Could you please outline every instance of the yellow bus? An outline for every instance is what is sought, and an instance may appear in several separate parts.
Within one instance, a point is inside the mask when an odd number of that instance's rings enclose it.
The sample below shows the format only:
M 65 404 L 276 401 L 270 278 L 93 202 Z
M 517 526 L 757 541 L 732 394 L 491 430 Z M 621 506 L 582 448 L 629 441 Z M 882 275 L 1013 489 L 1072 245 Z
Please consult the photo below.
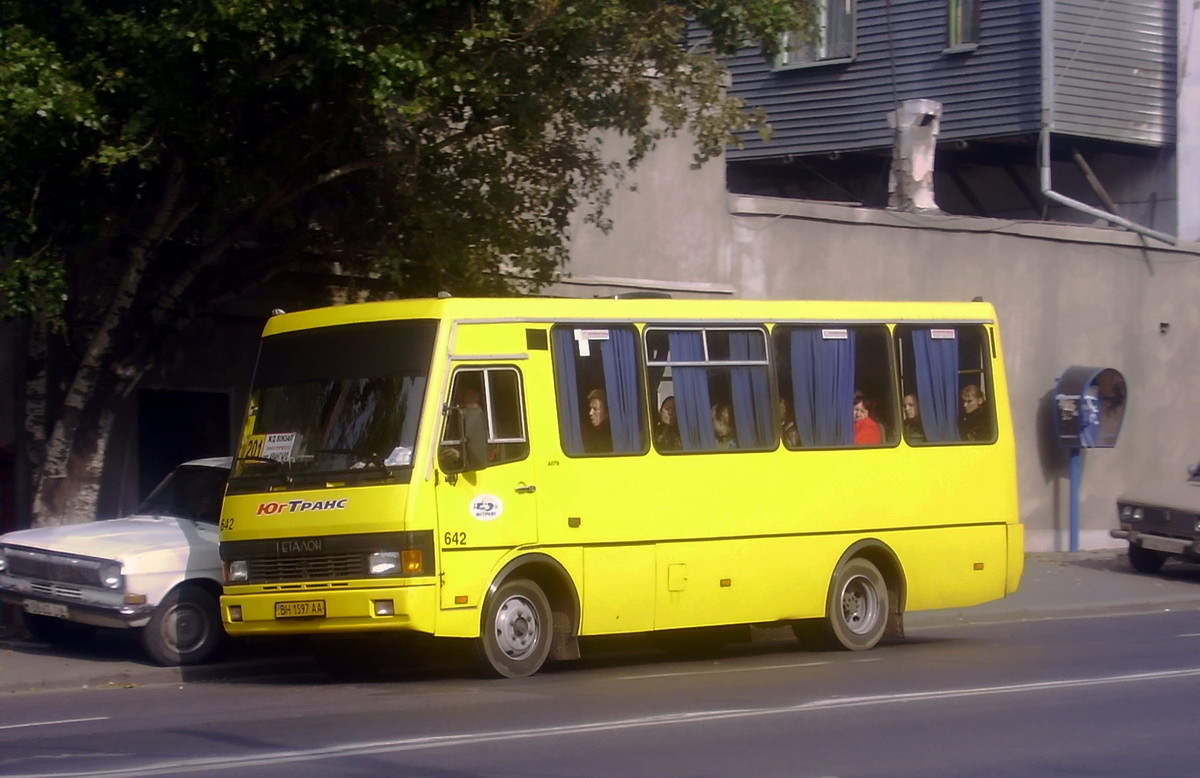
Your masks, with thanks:
M 902 636 L 904 612 L 981 604 L 1016 591 L 1023 566 L 1023 530 L 1018 517 L 1014 444 L 996 315 L 988 303 L 720 301 L 653 299 L 445 299 L 358 304 L 277 315 L 266 324 L 242 438 L 221 513 L 222 616 L 231 635 L 341 634 L 403 631 L 474 640 L 485 669 L 508 678 L 533 674 L 547 660 L 576 658 L 579 637 L 663 631 L 663 637 L 695 634 L 702 627 L 792 624 L 797 636 L 852 650 L 870 649 L 885 635 Z

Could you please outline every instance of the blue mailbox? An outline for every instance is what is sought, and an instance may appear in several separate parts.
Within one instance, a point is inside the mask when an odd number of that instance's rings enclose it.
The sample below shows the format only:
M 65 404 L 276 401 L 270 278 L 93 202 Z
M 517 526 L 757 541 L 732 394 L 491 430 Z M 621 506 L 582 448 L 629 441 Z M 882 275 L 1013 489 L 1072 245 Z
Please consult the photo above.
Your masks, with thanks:
M 1120 372 L 1112 368 L 1080 366 L 1070 366 L 1059 379 L 1054 394 L 1054 422 L 1056 441 L 1063 448 L 1107 448 L 1115 446 L 1124 415 L 1127 395 L 1125 379 Z

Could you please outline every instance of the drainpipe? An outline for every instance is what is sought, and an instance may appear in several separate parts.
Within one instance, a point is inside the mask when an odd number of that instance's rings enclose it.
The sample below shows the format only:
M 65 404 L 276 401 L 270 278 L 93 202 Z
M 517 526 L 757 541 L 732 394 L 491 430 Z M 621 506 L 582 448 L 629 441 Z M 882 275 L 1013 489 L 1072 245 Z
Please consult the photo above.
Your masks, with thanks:
M 1154 230 L 1114 214 L 1073 199 L 1053 190 L 1051 175 L 1050 141 L 1053 130 L 1053 108 L 1056 97 L 1054 74 L 1054 18 L 1055 0 L 1046 0 L 1042 4 L 1041 36 L 1042 84 L 1042 123 L 1039 140 L 1038 157 L 1041 193 L 1048 199 L 1088 215 L 1102 219 L 1142 235 L 1151 237 L 1172 245 L 1178 244 L 1178 237 Z

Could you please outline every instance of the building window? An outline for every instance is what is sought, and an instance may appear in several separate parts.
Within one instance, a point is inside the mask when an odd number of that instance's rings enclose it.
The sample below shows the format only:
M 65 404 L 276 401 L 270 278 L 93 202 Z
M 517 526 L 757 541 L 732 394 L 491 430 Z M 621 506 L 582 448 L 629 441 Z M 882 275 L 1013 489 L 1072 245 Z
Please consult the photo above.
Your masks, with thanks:
M 950 49 L 959 48 L 973 47 L 979 42 L 979 0 L 948 0 L 947 11 L 947 44 Z
M 777 63 L 778 68 L 792 67 L 824 62 L 850 59 L 854 56 L 855 0 L 815 0 L 817 11 L 817 29 L 814 37 L 810 38 L 786 33 Z

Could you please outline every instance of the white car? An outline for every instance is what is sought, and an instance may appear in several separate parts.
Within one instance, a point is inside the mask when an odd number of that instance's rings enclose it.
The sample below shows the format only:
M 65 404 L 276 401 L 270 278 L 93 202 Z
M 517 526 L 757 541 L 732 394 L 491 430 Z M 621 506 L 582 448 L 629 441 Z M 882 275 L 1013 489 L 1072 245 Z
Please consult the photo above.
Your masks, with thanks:
M 144 649 L 155 662 L 165 665 L 201 664 L 213 656 L 225 638 L 220 616 L 221 570 L 218 549 L 218 519 L 231 461 L 228 457 L 188 461 L 176 467 L 154 490 L 132 516 L 81 524 L 19 530 L 0 536 L 0 600 L 15 604 L 22 612 L 25 625 L 35 639 L 62 644 L 88 637 L 96 628 L 139 628 Z
M 1172 558 L 1188 562 L 1200 562 L 1200 464 L 1188 468 L 1189 478 L 1185 481 L 1158 484 L 1139 488 L 1119 496 L 1117 502 L 1120 529 L 1110 530 L 1111 537 L 1129 541 L 1128 556 L 1132 568 L 1143 573 L 1157 573 L 1166 561 Z

